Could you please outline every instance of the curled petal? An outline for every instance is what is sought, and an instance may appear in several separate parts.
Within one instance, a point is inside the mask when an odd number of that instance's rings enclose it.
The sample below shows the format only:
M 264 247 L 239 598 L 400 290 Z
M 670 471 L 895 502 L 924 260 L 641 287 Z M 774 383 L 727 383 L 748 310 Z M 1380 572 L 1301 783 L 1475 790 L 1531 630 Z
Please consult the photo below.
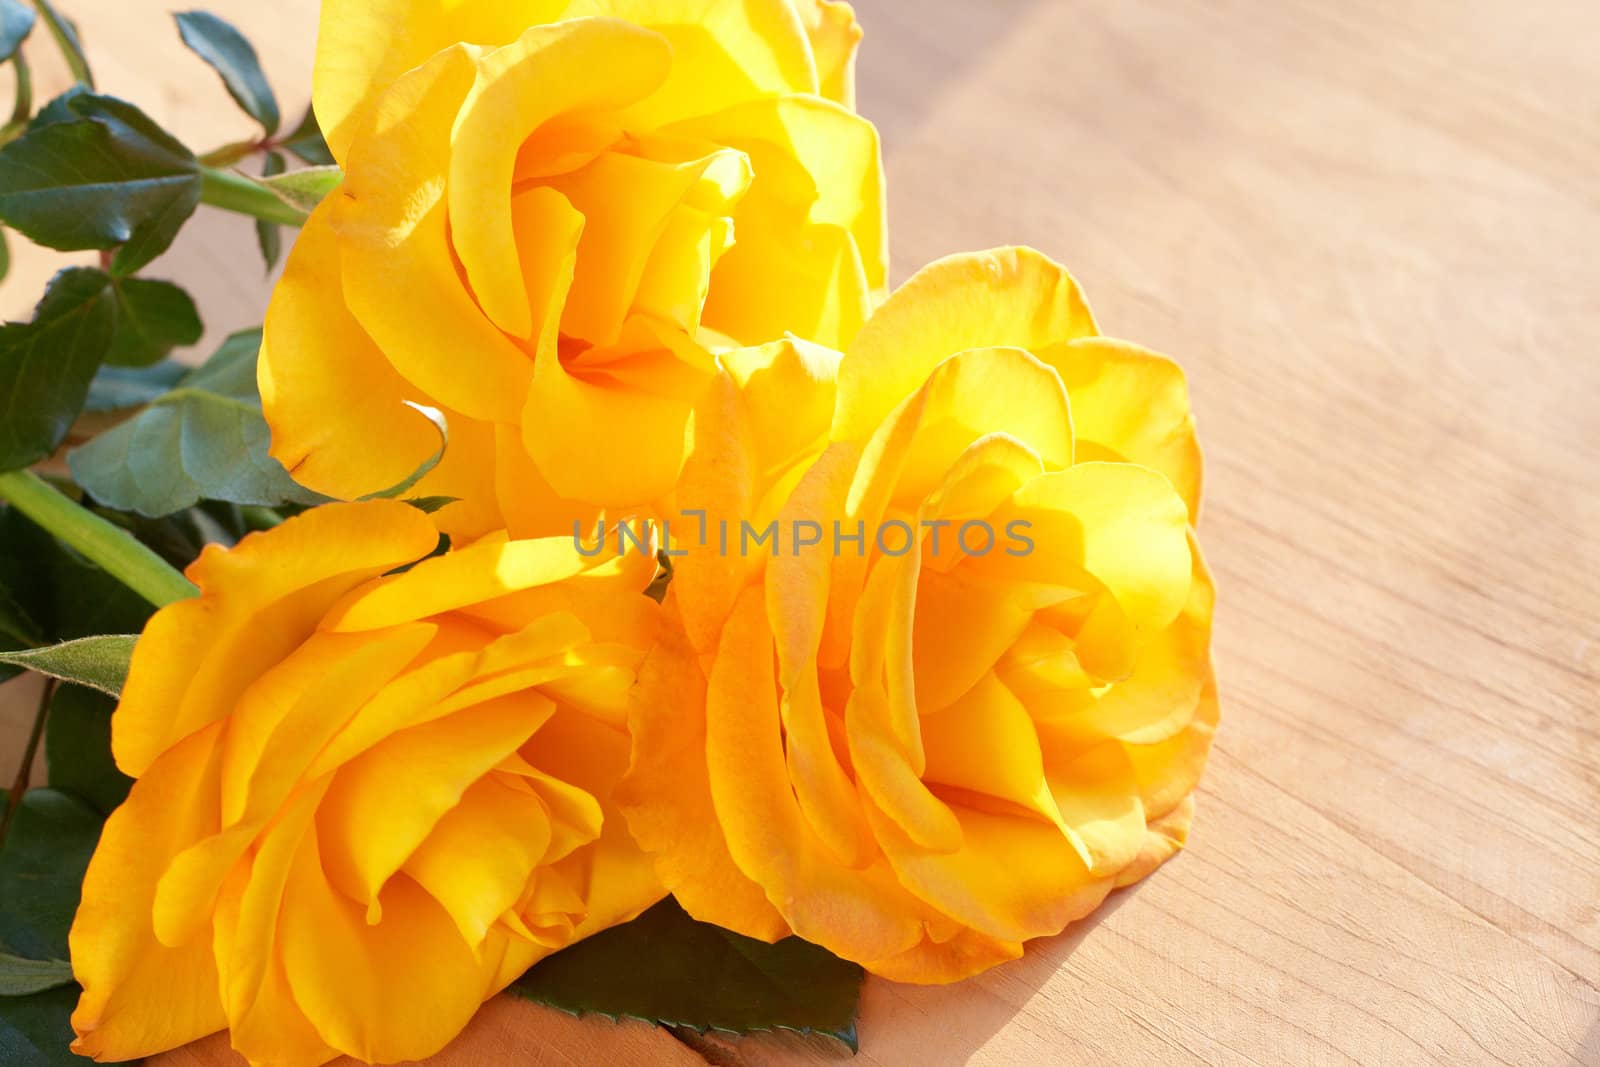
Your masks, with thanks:
M 1128 462 L 1149 467 L 1164 474 L 1188 506 L 1191 522 L 1198 520 L 1202 462 L 1182 368 L 1169 359 L 1127 342 L 1095 337 L 1078 339 L 1042 350 L 1039 355 L 1059 372 L 1071 399 L 1081 459 Z
M 935 366 L 953 354 L 974 348 L 1013 347 L 1037 353 L 1053 345 L 1097 333 L 1094 320 L 1076 282 L 1064 269 L 1029 248 L 1012 248 L 953 256 L 926 267 L 893 293 L 849 347 L 840 369 L 840 399 L 833 430 L 835 440 L 866 440 L 894 407 L 917 390 Z
M 134 655 L 113 728 L 113 748 L 119 767 L 132 776 L 141 775 L 159 754 L 180 739 L 221 717 L 263 669 L 284 657 L 314 629 L 319 618 L 335 601 L 363 582 L 429 553 L 437 542 L 437 532 L 424 514 L 406 505 L 386 502 L 367 505 L 335 505 L 312 510 L 246 541 L 229 553 L 210 546 L 186 573 L 201 588 L 203 596 L 173 604 L 153 616 Z M 225 589 L 227 595 L 204 596 L 205 591 Z

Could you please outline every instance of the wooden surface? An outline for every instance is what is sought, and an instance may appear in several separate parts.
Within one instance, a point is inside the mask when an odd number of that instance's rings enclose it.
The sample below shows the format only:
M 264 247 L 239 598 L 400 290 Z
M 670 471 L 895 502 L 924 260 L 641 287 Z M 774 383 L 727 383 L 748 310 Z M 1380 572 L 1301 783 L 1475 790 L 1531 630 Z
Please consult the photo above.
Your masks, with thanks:
M 861 1026 L 863 1064 L 1600 1064 L 1600 180 L 1600 9 L 1590 0 L 1117 0 L 857 0 L 867 29 L 860 103 L 885 134 L 897 276 L 944 252 L 1027 241 L 1071 265 L 1108 330 L 1172 353 L 1188 367 L 1209 461 L 1203 537 L 1220 582 L 1217 646 L 1225 715 L 1189 851 L 1069 933 L 970 983 L 932 990 L 868 983 Z M 637 1025 L 573 1022 L 522 1004 L 498 1003 L 439 1064 L 700 1062 L 750 1065 L 819 1062 L 795 1040 L 682 1043 Z M 248 131 L 204 68 L 185 58 L 150 0 L 62 0 L 85 25 L 107 89 L 133 97 L 202 148 Z M 155 270 L 193 286 L 215 331 L 260 317 L 267 290 L 238 222 L 208 215 Z M 314 0 L 208 0 L 261 43 L 289 112 L 303 99 L 314 25 Z M 18 314 L 38 293 L 33 259 L 0 292 L 4 312 Z M 226 1062 L 215 1045 L 168 1058 L 172 1067 Z

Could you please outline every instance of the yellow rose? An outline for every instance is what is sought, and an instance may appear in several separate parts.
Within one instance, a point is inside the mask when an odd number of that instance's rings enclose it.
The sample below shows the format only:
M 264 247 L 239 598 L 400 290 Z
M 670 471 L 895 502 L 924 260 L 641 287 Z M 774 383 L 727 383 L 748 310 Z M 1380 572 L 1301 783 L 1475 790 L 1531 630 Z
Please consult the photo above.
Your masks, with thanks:
M 223 1028 L 252 1064 L 321 1064 L 341 1052 L 369 1061 L 411 1060 L 435 1053 L 462 1029 L 477 1007 L 543 955 L 638 913 L 665 894 L 614 808 L 611 794 L 628 761 L 627 717 L 637 667 L 656 638 L 658 607 L 642 594 L 655 565 L 645 556 L 585 560 L 568 537 L 518 542 L 497 534 L 395 573 L 433 551 L 439 535 L 425 514 L 401 503 L 378 502 L 320 507 L 226 551 L 210 547 L 187 572 L 203 592 L 156 613 L 139 642 L 112 729 L 117 764 L 137 780 L 127 801 L 109 818 L 90 866 L 70 940 L 73 969 L 84 990 L 73 1019 L 80 1054 L 117 1061 L 167 1050 Z
M 893 980 L 951 982 L 1019 955 L 1026 940 L 1054 934 L 1096 907 L 1112 888 L 1140 879 L 1181 846 L 1218 713 L 1209 650 L 1213 589 L 1192 536 L 1201 466 L 1182 371 L 1161 356 L 1100 336 L 1075 283 L 1062 269 L 1031 250 L 1005 250 L 936 262 L 892 295 L 841 358 L 792 341 L 732 354 L 697 418 L 697 447 L 680 493 L 686 509 L 707 514 L 708 545 L 682 530 L 673 599 L 686 622 L 686 644 L 645 668 L 680 692 L 704 685 L 706 698 L 639 707 L 633 767 L 619 795 L 637 839 L 655 855 L 663 879 L 693 915 L 768 940 L 792 931 Z M 754 560 L 720 548 L 717 519 L 731 516 L 777 532 Z
M 452 447 L 420 491 L 460 498 L 440 518 L 453 533 L 509 528 L 519 537 L 556 533 L 599 512 L 649 506 L 671 490 L 683 463 L 690 410 L 715 368 L 708 349 L 758 343 L 789 334 L 838 347 L 853 336 L 885 281 L 882 181 L 876 130 L 849 108 L 857 28 L 848 4 L 792 0 L 325 0 L 315 74 L 315 107 L 346 178 L 303 229 L 268 313 L 259 378 L 275 456 L 306 486 L 344 499 L 396 484 L 437 448 L 431 427 L 401 403 L 409 399 L 446 412 Z

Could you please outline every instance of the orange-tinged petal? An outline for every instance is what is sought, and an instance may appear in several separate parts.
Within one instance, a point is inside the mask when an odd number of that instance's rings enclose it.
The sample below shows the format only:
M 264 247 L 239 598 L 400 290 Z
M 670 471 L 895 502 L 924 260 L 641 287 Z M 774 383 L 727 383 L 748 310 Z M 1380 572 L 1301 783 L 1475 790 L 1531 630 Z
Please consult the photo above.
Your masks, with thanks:
M 794 687 L 784 690 L 780 703 L 788 777 L 811 829 L 842 866 L 862 867 L 871 862 L 874 852 L 851 780 L 836 751 L 814 673 L 801 676 Z
M 764 529 L 808 464 L 823 452 L 832 412 L 838 353 L 792 338 L 770 344 L 721 354 L 722 371 L 702 396 L 693 421 L 694 443 L 673 496 L 672 540 L 683 556 L 674 560 L 673 586 L 690 640 L 697 648 L 710 649 L 740 589 L 761 568 L 760 557 L 735 549 L 743 521 Z
M 229 1044 L 254 1067 L 317 1067 L 339 1057 L 339 1052 L 328 1045 L 295 1003 L 281 955 L 275 953 L 269 960 L 268 971 L 256 989 L 253 999 L 229 1019 Z
M 613 724 L 566 705 L 558 704 L 554 714 L 541 726 L 531 742 L 523 747 L 520 756 L 536 770 L 598 798 L 604 807 L 626 771 L 630 757 L 630 741 L 625 725 Z
M 958 806 L 954 809 L 961 825 L 962 848 L 955 852 L 929 851 L 915 844 L 894 821 L 869 804 L 868 813 L 879 840 L 901 884 L 931 906 L 979 932 L 1003 941 L 1016 942 L 1060 932 L 1067 923 L 1093 911 L 1112 887 L 1112 878 L 1092 875 L 1075 848 L 1052 823 Z
M 577 786 L 539 771 L 519 755 L 512 755 L 496 769 L 502 773 L 521 780 L 528 790 L 542 801 L 549 821 L 549 839 L 541 862 L 552 864 L 567 857 L 579 848 L 598 839 L 602 831 L 605 815 L 599 803 L 594 796 Z
M 772 637 L 766 626 L 759 593 L 747 591 L 733 611 L 709 681 L 707 701 L 707 757 L 715 810 L 738 868 L 761 885 L 797 934 L 852 960 L 875 959 L 897 955 L 916 945 L 923 933 L 918 907 L 880 863 L 856 871 L 838 866 L 810 830 L 787 783 L 774 675 Z
M 479 962 L 447 912 L 431 895 L 402 873 L 383 889 L 381 921 L 368 925 L 367 909 L 342 895 L 323 875 L 320 857 L 325 856 L 314 834 L 305 839 L 292 866 L 279 924 L 284 963 L 295 1001 L 329 1046 L 370 1063 L 421 1059 L 436 1053 L 460 1033 L 482 1000 L 499 964 Z
M 596 799 L 604 813 L 599 839 L 592 849 L 572 855 L 560 866 L 584 874 L 586 912 L 567 939 L 561 940 L 554 948 L 634 917 L 666 894 L 650 859 L 629 834 L 625 818 L 615 805 L 615 792 L 630 762 L 630 738 L 625 726 L 614 725 L 563 705 L 523 748 L 521 756 L 535 768 Z M 536 784 L 554 810 L 559 801 L 546 782 Z
M 747 413 L 738 381 L 724 370 L 715 376 L 696 407 L 692 424 L 693 441 L 672 498 L 672 517 L 668 522 L 674 568 L 671 590 L 678 606 L 689 642 L 699 650 L 713 649 L 723 623 L 738 594 L 760 566 L 760 560 L 748 554 L 727 549 L 727 537 L 738 538 L 741 520 L 765 525 L 756 510 L 763 460 L 751 437 L 757 426 Z
M 866 440 L 894 407 L 916 391 L 935 366 L 951 355 L 973 348 L 1014 347 L 1034 352 L 1097 332 L 1092 316 L 1074 279 L 1062 268 L 1032 249 L 1011 248 L 949 257 L 924 268 L 889 297 L 850 345 L 840 369 L 840 396 L 833 431 L 835 440 Z
M 921 779 L 922 767 L 916 765 L 890 733 L 888 699 L 880 687 L 859 686 L 853 690 L 845 715 L 850 755 L 863 794 L 919 849 L 944 854 L 956 853 L 963 847 L 961 823 L 949 805 L 937 797 Z
M 1080 753 L 1068 761 L 1057 761 L 1047 754 L 1047 772 L 1054 801 L 1069 832 L 1070 839 L 1093 874 L 1103 877 L 1120 870 L 1136 855 L 1143 842 L 1146 819 L 1135 768 L 1122 745 L 1108 741 Z
M 1046 779 L 1044 754 L 1025 707 L 990 673 L 952 705 L 923 721 L 922 732 L 927 761 L 924 780 L 931 784 L 950 786 L 1006 801 L 1065 828 Z
M 228 1013 L 231 1040 L 236 1048 L 262 1063 L 292 1061 L 295 1049 L 314 1062 L 328 1046 L 295 1004 L 284 967 L 278 921 L 291 866 L 307 834 L 312 832 L 314 813 L 327 788 L 327 778 L 299 787 L 261 836 L 249 860 L 234 866 L 223 886 L 213 924 L 213 942 L 220 968 L 220 987 Z
M 209 547 L 186 573 L 202 589 L 202 597 L 171 605 L 154 615 L 135 651 L 113 726 L 113 750 L 120 768 L 137 777 L 172 743 L 226 714 L 246 687 L 308 637 L 327 608 L 359 583 L 427 554 L 437 544 L 437 532 L 422 512 L 401 503 L 374 502 L 315 508 L 273 529 L 246 537 L 231 552 Z
M 370 583 L 327 613 L 322 629 L 338 632 L 360 632 L 423 619 L 537 586 L 571 578 L 594 565 L 580 554 L 571 537 L 553 537 L 512 542 L 503 537 L 489 537 L 462 549 L 422 561 L 404 573 Z
M 780 553 L 769 562 L 765 584 L 769 625 L 776 640 L 781 684 L 793 685 L 800 673 L 813 669 L 819 661 L 830 666 L 841 663 L 850 646 L 852 610 L 865 576 L 866 560 L 847 555 L 836 561 L 829 553 L 812 551 L 792 554 Z M 844 515 L 847 494 L 858 464 L 859 450 L 851 445 L 831 446 L 803 475 L 779 513 L 778 527 L 792 531 L 800 522 L 816 522 L 832 537 L 832 523 Z M 841 563 L 858 562 L 860 572 L 844 573 Z M 844 535 L 854 535 L 851 523 L 841 522 Z M 853 581 L 851 588 L 839 589 L 840 583 Z M 834 638 L 830 646 L 823 645 L 828 636 Z
M 596 504 L 564 499 L 556 493 L 524 447 L 521 428 L 499 424 L 495 429 L 495 498 L 509 533 L 517 540 L 557 536 L 570 537 L 581 531 L 586 545 L 603 514 L 603 509 Z
M 952 705 L 988 674 L 1029 625 L 1031 613 L 1000 587 L 970 582 L 960 573 L 945 575 L 924 568 L 918 588 L 912 639 L 917 710 L 926 717 Z
M 867 970 L 891 981 L 915 984 L 944 984 L 956 982 L 982 972 L 1002 963 L 1021 958 L 1023 945 L 994 938 L 963 927 L 951 938 L 939 942 L 928 935 L 916 946 L 894 957 L 864 962 Z
M 223 1028 L 227 1023 L 218 994 L 217 968 L 209 944 L 203 939 L 172 949 L 158 942 L 150 918 L 159 879 L 167 864 L 184 849 L 218 829 L 219 726 L 214 725 L 190 735 L 152 763 L 105 826 L 85 877 L 82 900 L 69 935 L 74 974 L 84 991 L 73 1014 L 74 1052 L 102 1060 L 127 1060 L 166 1051 Z
M 406 860 L 402 869 L 446 908 L 469 946 L 481 946 L 495 921 L 517 902 L 551 841 L 546 805 L 531 790 L 516 788 L 497 775 L 487 775 L 468 787 L 455 807 L 445 812 L 421 843 Z
M 526 741 L 552 711 L 550 701 L 532 692 L 495 699 L 479 706 L 393 734 L 339 768 L 318 813 L 318 828 L 324 840 L 323 864 L 333 882 L 353 900 L 377 905 L 383 888 L 429 834 L 444 814 L 459 804 L 468 788 Z
M 626 821 L 613 807 L 608 813 L 600 838 L 581 858 L 581 866 L 587 872 L 588 892 L 584 902 L 586 910 L 565 940 L 550 949 L 559 948 L 616 925 L 630 921 L 667 895 L 649 855 L 642 850 L 629 833 Z
M 314 780 L 328 774 L 398 731 L 430 721 L 438 716 L 438 705 L 472 678 L 480 655 L 468 650 L 436 656 L 396 677 L 355 713 L 331 742 L 321 750 L 305 773 L 305 779 Z
M 555 493 L 563 497 L 618 508 L 645 505 L 671 491 L 681 471 L 687 451 L 693 405 L 712 378 L 713 366 L 710 355 L 683 335 L 640 316 L 629 320 L 615 346 L 589 350 L 573 361 L 540 359 L 522 421 L 524 446 Z
M 251 815 L 261 819 L 281 805 L 299 774 L 348 716 L 367 703 L 428 645 L 439 629 L 433 624 L 401 625 L 371 636 L 317 633 L 242 695 L 230 722 L 223 745 L 222 824 L 229 827 Z
M 693 917 L 769 942 L 787 935 L 790 929 L 757 884 L 741 872 L 733 860 L 713 806 L 707 767 L 704 678 L 682 630 L 670 626 L 643 666 L 631 713 L 632 762 L 616 796 L 635 838 L 652 856 L 663 884 Z
M 657 564 L 652 554 L 630 551 L 558 584 L 537 585 L 459 609 L 457 618 L 477 620 L 507 635 L 528 631 L 529 621 L 564 613 L 577 619 L 595 642 L 632 644 L 636 648 L 648 647 L 660 614 L 659 606 L 643 594 L 654 578 Z

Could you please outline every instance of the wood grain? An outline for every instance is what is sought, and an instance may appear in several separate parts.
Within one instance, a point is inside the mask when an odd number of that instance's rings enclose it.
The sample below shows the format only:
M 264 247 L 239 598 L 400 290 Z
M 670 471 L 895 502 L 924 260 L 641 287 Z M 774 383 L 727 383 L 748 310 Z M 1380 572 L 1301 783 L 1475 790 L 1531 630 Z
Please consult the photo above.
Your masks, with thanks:
M 973 982 L 933 990 L 869 982 L 861 1025 L 863 1064 L 1600 1064 L 1600 282 L 1600 80 L 1593 50 L 1600 12 L 1590 0 L 1164 0 L 1098 4 L 1075 0 L 857 0 L 868 35 L 861 66 L 862 108 L 884 130 L 897 275 L 945 252 L 1022 241 L 1068 262 L 1088 290 L 1106 330 L 1172 353 L 1188 368 L 1210 463 L 1203 537 L 1221 584 L 1217 640 L 1225 716 L 1190 850 L 1086 923 Z M 798 1064 L 826 1058 L 788 1038 L 681 1043 L 657 1031 L 570 1020 L 520 1003 L 498 1002 L 438 1064 L 544 1062 Z M 204 143 L 244 131 L 205 71 L 166 46 L 156 3 L 65 0 L 99 45 L 148 34 L 149 55 L 95 49 L 107 81 Z M 258 318 L 267 289 L 241 238 L 208 215 L 157 270 L 196 286 L 214 324 Z M 252 31 L 289 103 L 303 97 L 315 4 L 211 2 Z M 4 311 L 17 314 L 39 289 L 16 279 L 0 290 Z M 167 1064 L 223 1063 L 222 1056 L 184 1052 Z

